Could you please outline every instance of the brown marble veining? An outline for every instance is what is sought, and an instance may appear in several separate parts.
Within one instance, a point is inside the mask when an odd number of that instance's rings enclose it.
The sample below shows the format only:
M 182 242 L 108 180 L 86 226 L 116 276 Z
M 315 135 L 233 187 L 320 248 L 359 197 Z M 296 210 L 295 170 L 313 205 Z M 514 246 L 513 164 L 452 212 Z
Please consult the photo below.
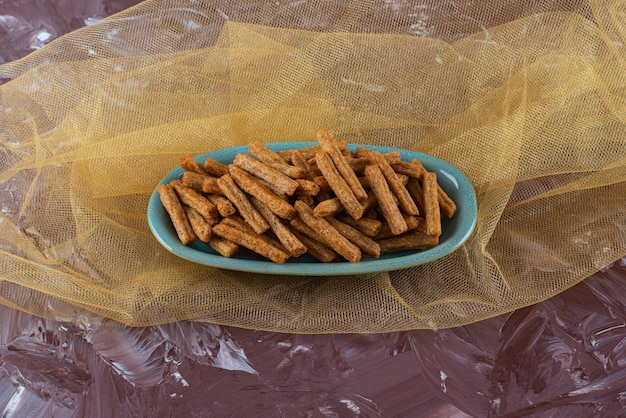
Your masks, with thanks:
M 203 323 L 186 322 L 141 328 L 105 326 L 87 322 L 66 323 L 41 319 L 5 306 L 0 306 L 0 416 L 59 417 L 141 416 L 282 417 L 545 417 L 626 416 L 626 257 L 571 289 L 536 305 L 464 327 L 436 331 L 422 330 L 376 335 L 289 335 L 239 329 Z M 0 0 L 0 63 L 16 60 L 62 35 L 138 3 L 132 0 L 53 1 Z M 406 29 L 425 32 L 430 26 L 427 22 Z M 452 2 L 459 12 L 471 2 Z

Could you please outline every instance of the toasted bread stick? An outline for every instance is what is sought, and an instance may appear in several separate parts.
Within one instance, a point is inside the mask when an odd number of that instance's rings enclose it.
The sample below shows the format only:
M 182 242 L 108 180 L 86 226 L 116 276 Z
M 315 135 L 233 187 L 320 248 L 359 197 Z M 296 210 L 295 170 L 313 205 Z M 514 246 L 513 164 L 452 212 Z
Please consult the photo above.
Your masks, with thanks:
M 382 210 L 383 216 L 389 225 L 391 230 L 394 235 L 398 235 L 408 230 L 408 227 L 398 207 L 395 202 L 395 199 L 380 169 L 377 165 L 371 165 L 365 168 L 365 174 L 369 181 L 378 202 L 378 207 Z
M 213 227 L 213 232 L 220 237 L 240 245 L 277 263 L 282 264 L 286 262 L 289 258 L 288 254 L 262 240 L 259 237 L 231 226 L 220 223 Z
M 252 205 L 245 194 L 237 185 L 229 174 L 225 174 L 217 180 L 223 193 L 232 203 L 238 210 L 240 214 L 258 234 L 261 234 L 267 230 L 269 226 L 265 220 Z
M 325 219 L 315 217 L 312 209 L 300 201 L 296 201 L 295 206 L 299 217 L 310 227 L 320 234 L 324 238 L 324 242 L 328 244 L 331 248 L 347 260 L 351 262 L 358 262 L 361 258 L 361 250 L 351 242 L 328 223 Z
M 340 174 L 336 168 L 329 154 L 325 151 L 321 151 L 316 154 L 317 164 L 331 188 L 344 207 L 347 213 L 355 219 L 359 219 L 363 214 L 363 207 L 345 180 Z M 367 199 L 367 193 L 364 198 Z
M 191 225 L 183 207 L 175 191 L 171 185 L 167 184 L 162 184 L 157 189 L 163 206 L 169 215 L 175 230 L 182 244 L 187 245 L 194 241 L 196 238 Z

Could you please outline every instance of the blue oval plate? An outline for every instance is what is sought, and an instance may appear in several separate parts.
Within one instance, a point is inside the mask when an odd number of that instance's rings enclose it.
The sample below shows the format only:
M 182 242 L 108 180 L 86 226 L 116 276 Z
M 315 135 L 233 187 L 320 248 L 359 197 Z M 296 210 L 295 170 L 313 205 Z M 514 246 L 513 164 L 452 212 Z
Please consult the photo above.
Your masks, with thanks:
M 219 255 L 207 245 L 198 240 L 187 246 L 182 245 L 179 240 L 167 213 L 162 205 L 157 190 L 152 193 L 147 212 L 149 226 L 156 239 L 169 251 L 182 258 L 196 263 L 225 269 L 277 275 L 320 276 L 348 275 L 397 270 L 426 263 L 440 258 L 454 251 L 466 241 L 475 228 L 477 216 L 477 204 L 474 190 L 470 182 L 459 169 L 444 161 L 435 157 L 407 150 L 387 147 L 353 144 L 349 144 L 348 148 L 354 150 L 358 145 L 382 152 L 399 151 L 403 161 L 419 160 L 427 170 L 436 172 L 438 181 L 441 187 L 457 205 L 457 212 L 452 219 L 442 219 L 442 233 L 438 246 L 422 251 L 407 251 L 383 255 L 376 259 L 367 258 L 355 263 L 340 261 L 329 263 L 322 263 L 308 255 L 279 264 L 250 255 L 245 255 L 229 258 Z M 247 153 L 247 145 L 211 151 L 197 156 L 196 160 L 202 163 L 209 157 L 225 163 L 231 163 L 237 153 Z M 317 144 L 313 142 L 282 142 L 264 144 L 275 151 L 300 148 Z M 167 174 L 159 184 L 163 184 L 182 177 L 183 171 L 182 167 L 177 167 Z

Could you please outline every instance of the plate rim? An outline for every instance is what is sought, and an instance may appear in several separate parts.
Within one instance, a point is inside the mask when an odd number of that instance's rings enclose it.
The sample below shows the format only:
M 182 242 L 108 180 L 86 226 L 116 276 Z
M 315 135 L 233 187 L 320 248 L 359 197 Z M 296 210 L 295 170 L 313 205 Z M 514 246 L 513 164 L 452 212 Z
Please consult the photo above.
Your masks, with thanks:
M 328 263 L 293 260 L 280 264 L 260 259 L 245 259 L 233 257 L 229 258 L 185 246 L 176 239 L 172 242 L 165 237 L 161 230 L 167 227 L 158 221 L 165 210 L 161 204 L 157 189 L 159 185 L 181 177 L 184 171 L 181 167 L 177 166 L 168 172 L 155 187 L 149 199 L 147 210 L 148 225 L 153 235 L 166 250 L 180 258 L 194 263 L 228 270 L 264 274 L 304 276 L 332 276 L 365 274 L 399 270 L 435 261 L 457 250 L 468 239 L 475 229 L 477 221 L 477 203 L 475 191 L 470 181 L 460 169 L 448 162 L 432 155 L 407 149 L 367 144 L 355 144 L 349 143 L 348 148 L 353 150 L 357 147 L 365 147 L 383 152 L 400 151 L 401 155 L 409 154 L 420 161 L 428 170 L 432 170 L 434 165 L 439 170 L 445 168 L 447 173 L 453 174 L 458 186 L 459 194 L 470 198 L 461 205 L 457 203 L 459 210 L 455 216 L 460 216 L 460 230 L 444 243 L 432 248 L 404 255 L 382 259 L 367 258 L 355 263 L 340 261 Z M 196 155 L 193 158 L 200 162 L 207 157 L 224 160 L 223 156 L 234 156 L 239 152 L 247 153 L 247 145 L 240 145 L 232 147 L 221 148 Z M 285 142 L 266 142 L 266 146 L 276 151 L 294 148 L 301 148 L 319 144 L 313 141 L 289 141 Z

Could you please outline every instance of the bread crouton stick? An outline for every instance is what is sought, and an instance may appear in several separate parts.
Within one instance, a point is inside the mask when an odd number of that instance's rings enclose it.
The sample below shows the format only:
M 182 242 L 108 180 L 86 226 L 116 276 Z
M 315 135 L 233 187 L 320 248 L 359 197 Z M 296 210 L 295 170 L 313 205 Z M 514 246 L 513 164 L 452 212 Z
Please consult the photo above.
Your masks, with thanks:
M 274 262 L 281 264 L 285 263 L 290 258 L 288 254 L 273 246 L 256 236 L 231 226 L 221 223 L 213 226 L 213 232 L 220 237 L 233 242 L 267 258 Z
M 248 143 L 247 149 L 250 154 L 260 161 L 269 164 L 287 164 L 287 160 L 261 142 L 262 141 L 255 141 Z
M 292 257 L 298 257 L 307 252 L 307 248 L 292 232 L 287 226 L 282 223 L 280 219 L 276 216 L 264 202 L 252 196 L 251 202 L 266 220 L 274 233 L 283 246 L 289 253 Z
M 363 207 L 349 186 L 336 168 L 329 154 L 325 151 L 321 151 L 316 154 L 316 159 L 317 165 L 322 172 L 324 177 L 333 191 L 344 207 L 346 212 L 355 219 L 359 219 L 363 214 Z M 364 198 L 367 199 L 367 193 Z
M 439 236 L 426 235 L 417 231 L 412 231 L 402 235 L 380 240 L 378 241 L 381 250 L 381 254 L 389 253 L 407 250 L 414 250 L 418 249 L 423 250 L 436 246 L 439 240 Z
M 358 262 L 361 258 L 361 252 L 359 248 L 353 244 L 345 237 L 334 228 L 323 218 L 318 218 L 313 215 L 313 210 L 305 204 L 296 200 L 295 205 L 299 217 L 310 227 L 321 235 L 326 243 L 335 251 L 347 260 L 351 262 Z
M 161 202 L 169 215 L 175 230 L 182 244 L 187 245 L 194 241 L 196 237 L 194 233 L 188 218 L 180 201 L 172 186 L 168 184 L 163 184 L 157 188 Z
M 284 219 L 292 219 L 296 214 L 295 210 L 290 203 L 276 195 L 274 193 L 258 182 L 245 171 L 234 165 L 230 165 L 229 168 L 230 175 L 240 189 L 250 195 L 255 197 L 260 200 L 268 206 L 272 212 Z
M 424 211 L 426 234 L 440 236 L 442 231 L 441 227 L 439 202 L 437 188 L 437 180 L 436 173 L 432 172 L 426 172 L 423 177 Z
M 211 237 L 211 226 L 206 220 L 198 211 L 193 208 L 188 206 L 184 206 L 185 211 L 189 220 L 191 226 L 196 236 L 203 242 L 208 243 Z
M 362 201 L 367 198 L 367 193 L 359 182 L 354 170 L 350 167 L 340 149 L 335 143 L 335 141 L 331 134 L 325 131 L 319 131 L 317 134 L 317 138 L 321 148 L 329 154 L 335 167 L 352 191 L 357 200 Z
M 245 154 L 240 153 L 236 155 L 233 164 L 249 172 L 273 185 L 280 191 L 289 196 L 293 195 L 298 187 L 298 183 L 294 180 L 272 168 L 272 167 Z
M 406 231 L 408 227 L 398 207 L 395 203 L 395 199 L 380 169 L 377 165 L 373 165 L 366 167 L 365 174 L 368 179 L 378 202 L 378 207 L 382 210 L 383 216 L 389 225 L 391 230 L 394 235 L 398 235 Z
M 235 183 L 229 174 L 225 174 L 217 180 L 223 193 L 232 203 L 238 209 L 239 213 L 258 234 L 261 234 L 267 230 L 269 226 L 265 220 L 252 205 L 247 197 Z
M 351 242 L 360 248 L 364 252 L 375 258 L 380 257 L 380 245 L 375 241 L 361 232 L 357 229 L 332 217 L 327 217 L 326 220 L 330 225 L 338 231 Z
M 357 150 L 357 155 L 362 155 L 367 157 L 372 163 L 377 165 L 384 176 L 390 189 L 398 200 L 400 206 L 406 215 L 419 215 L 419 211 L 415 203 L 401 180 L 382 154 L 379 152 L 359 147 Z
M 185 187 L 180 180 L 174 180 L 170 182 L 179 198 L 182 203 L 195 209 L 212 225 L 216 224 L 219 221 L 217 209 L 208 199 L 193 189 Z

